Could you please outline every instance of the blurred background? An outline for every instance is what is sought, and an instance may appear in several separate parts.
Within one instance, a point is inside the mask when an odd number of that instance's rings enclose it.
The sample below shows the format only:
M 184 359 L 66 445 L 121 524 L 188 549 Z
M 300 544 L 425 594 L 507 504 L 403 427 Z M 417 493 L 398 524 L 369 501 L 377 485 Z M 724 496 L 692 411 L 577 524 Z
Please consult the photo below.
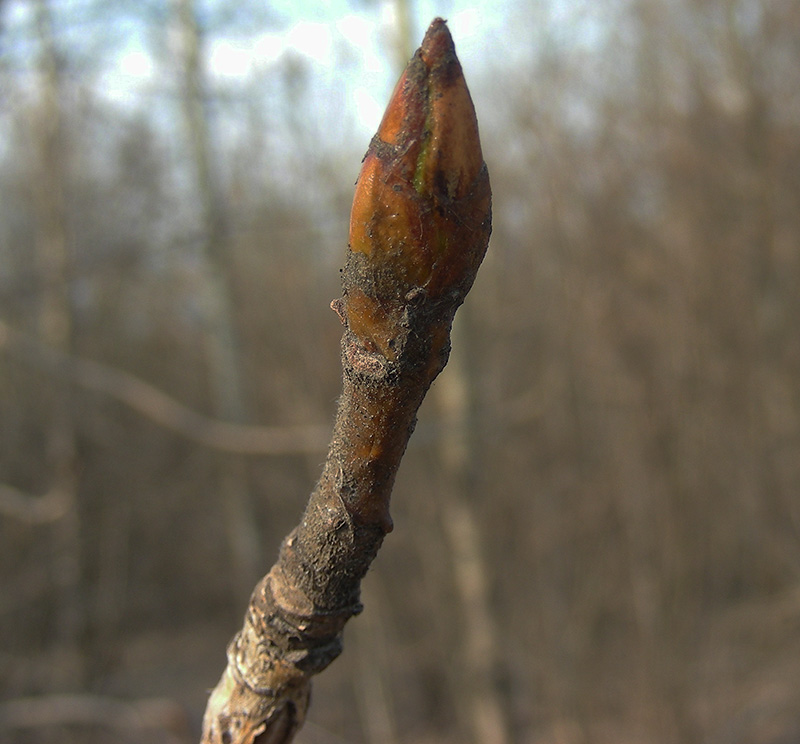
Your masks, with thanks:
M 268 2 L 205 0 L 1 0 L 0 5 L 0 741 L 26 744 L 195 742 L 206 697 L 224 668 L 226 643 L 240 625 L 251 588 L 272 562 L 319 475 L 340 385 L 340 324 L 329 308 L 345 253 L 350 202 L 359 164 L 400 70 L 435 14 L 448 18 L 476 107 L 494 192 L 494 233 L 487 258 L 455 326 L 452 362 L 430 390 L 392 499 L 395 525 L 363 587 L 364 613 L 347 625 L 344 654 L 317 680 L 303 744 L 687 744 L 791 744 L 800 741 L 800 8 L 796 0 L 500 0 Z

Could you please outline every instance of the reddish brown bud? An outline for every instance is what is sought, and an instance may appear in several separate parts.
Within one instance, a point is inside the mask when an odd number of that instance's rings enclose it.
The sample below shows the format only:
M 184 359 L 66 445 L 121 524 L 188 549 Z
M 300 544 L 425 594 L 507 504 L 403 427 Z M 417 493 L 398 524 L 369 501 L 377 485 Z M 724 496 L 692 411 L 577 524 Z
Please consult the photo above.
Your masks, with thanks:
M 391 360 L 395 358 L 393 344 L 398 320 L 408 296 L 422 292 L 430 300 L 453 296 L 458 305 L 470 287 L 487 248 L 490 229 L 491 197 L 488 175 L 482 155 L 475 112 L 446 22 L 436 18 L 398 82 L 378 130 L 367 151 L 357 183 L 350 221 L 350 257 L 344 279 L 344 308 L 348 327 L 370 349 Z
M 388 506 L 395 477 L 428 387 L 446 362 L 452 316 L 471 286 L 487 247 L 490 230 L 491 196 L 487 171 L 482 159 L 474 110 L 446 24 L 437 18 L 402 76 L 364 160 L 353 204 L 348 257 L 343 273 L 343 298 L 331 304 L 346 326 L 343 336 L 343 388 L 330 447 L 323 470 L 301 520 L 282 545 L 278 562 L 254 590 L 243 627 L 228 646 L 228 666 L 209 700 L 204 719 L 203 743 L 252 744 L 256 741 L 288 744 L 302 723 L 309 698 L 310 676 L 322 670 L 341 650 L 341 631 L 347 619 L 360 610 L 359 586 L 385 535 L 393 528 Z

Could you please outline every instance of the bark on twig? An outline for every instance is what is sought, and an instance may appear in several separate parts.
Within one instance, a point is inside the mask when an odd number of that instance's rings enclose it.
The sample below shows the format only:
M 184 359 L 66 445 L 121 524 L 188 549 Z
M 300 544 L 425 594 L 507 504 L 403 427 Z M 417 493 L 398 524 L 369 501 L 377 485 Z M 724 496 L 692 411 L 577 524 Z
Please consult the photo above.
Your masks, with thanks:
M 487 248 L 490 230 L 491 195 L 472 104 L 445 21 L 436 19 L 402 76 L 362 165 L 351 216 L 350 248 L 343 272 L 343 297 L 331 304 L 345 327 L 342 343 L 343 387 L 328 456 L 300 523 L 283 542 L 277 563 L 255 588 L 243 627 L 228 646 L 228 666 L 209 700 L 204 721 L 203 744 L 289 743 L 302 722 L 308 702 L 311 676 L 325 668 L 341 651 L 341 632 L 348 618 L 361 611 L 359 584 L 392 525 L 388 503 L 397 470 L 415 424 L 418 409 L 430 385 L 447 361 L 451 320 L 471 286 Z

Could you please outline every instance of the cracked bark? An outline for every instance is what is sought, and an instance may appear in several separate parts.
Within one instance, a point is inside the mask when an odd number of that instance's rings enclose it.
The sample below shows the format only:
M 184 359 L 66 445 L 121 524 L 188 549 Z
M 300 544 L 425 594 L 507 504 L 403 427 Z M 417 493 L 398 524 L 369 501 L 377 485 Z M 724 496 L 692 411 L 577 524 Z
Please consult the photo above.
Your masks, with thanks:
M 347 619 L 361 611 L 360 583 L 392 525 L 388 505 L 397 470 L 416 422 L 417 411 L 429 387 L 448 359 L 452 318 L 471 287 L 487 247 L 491 226 L 491 193 L 472 104 L 446 23 L 436 18 L 398 82 L 380 126 L 364 158 L 351 213 L 349 252 L 342 273 L 343 296 L 331 304 L 345 327 L 342 343 L 343 386 L 327 460 L 299 524 L 284 540 L 276 564 L 254 589 L 243 627 L 228 646 L 228 666 L 207 704 L 202 741 L 206 744 L 289 743 L 303 722 L 312 678 L 341 653 L 341 634 Z

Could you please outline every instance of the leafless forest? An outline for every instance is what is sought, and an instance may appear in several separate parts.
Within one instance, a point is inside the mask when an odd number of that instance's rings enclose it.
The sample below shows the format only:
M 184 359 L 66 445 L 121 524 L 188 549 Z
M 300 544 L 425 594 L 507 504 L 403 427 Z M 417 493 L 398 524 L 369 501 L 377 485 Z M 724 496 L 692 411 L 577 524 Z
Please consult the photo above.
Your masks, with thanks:
M 488 32 L 480 66 L 463 56 L 494 191 L 494 230 L 488 255 L 454 329 L 452 362 L 432 388 L 400 473 L 393 499 L 394 527 L 364 585 L 364 613 L 347 625 L 344 653 L 317 681 L 302 744 L 789 744 L 800 741 L 800 6 L 795 0 L 610 0 L 538 1 L 504 9 L 503 30 Z M 191 742 L 254 583 L 268 568 L 319 474 L 340 385 L 339 322 L 328 304 L 338 293 L 353 185 L 367 142 L 337 85 L 316 82 L 314 66 L 291 54 L 242 81 L 207 75 L 213 37 L 259 26 L 280 31 L 281 17 L 262 4 L 110 3 L 3 0 L 0 17 L 0 741 L 24 744 Z M 131 26 L 140 29 L 158 70 L 154 83 L 122 102 L 103 95 L 105 68 Z M 429 21 L 409 8 L 414 45 Z M 358 58 L 342 57 L 343 76 L 359 76 Z M 353 12 L 377 15 L 375 4 L 353 3 Z M 458 13 L 456 1 L 436 12 Z

